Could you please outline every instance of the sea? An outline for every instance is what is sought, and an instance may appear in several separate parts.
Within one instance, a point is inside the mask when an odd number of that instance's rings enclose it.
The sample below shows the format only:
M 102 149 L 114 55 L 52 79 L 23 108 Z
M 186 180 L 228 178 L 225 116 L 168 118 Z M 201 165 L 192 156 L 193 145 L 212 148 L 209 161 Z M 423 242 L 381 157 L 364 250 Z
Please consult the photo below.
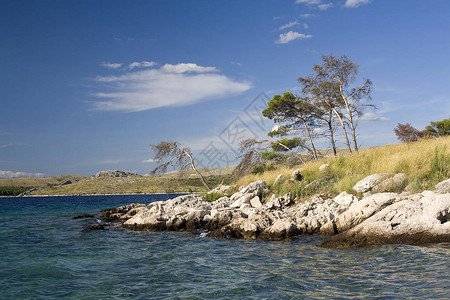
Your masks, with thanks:
M 0 198 L 0 299 L 364 299 L 450 299 L 450 243 L 445 243 L 422 246 L 400 245 L 375 246 L 353 249 L 324 249 L 317 246 L 325 237 L 313 236 L 301 236 L 292 241 L 277 242 L 254 240 L 227 240 L 206 238 L 201 232 L 137 232 L 121 229 L 81 232 L 85 227 L 100 221 L 95 218 L 71 219 L 82 214 L 98 214 L 100 210 L 132 203 L 146 203 L 174 198 L 169 194 L 150 195 Z

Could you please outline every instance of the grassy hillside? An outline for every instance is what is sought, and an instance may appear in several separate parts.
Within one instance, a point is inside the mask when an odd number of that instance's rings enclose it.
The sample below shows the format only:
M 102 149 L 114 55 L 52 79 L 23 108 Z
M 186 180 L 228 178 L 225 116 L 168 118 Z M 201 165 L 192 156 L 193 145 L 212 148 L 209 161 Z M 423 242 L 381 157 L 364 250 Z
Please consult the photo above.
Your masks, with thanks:
M 260 179 L 267 181 L 273 192 L 279 195 L 289 192 L 295 197 L 301 198 L 317 193 L 323 193 L 333 196 L 343 191 L 352 192 L 353 185 L 361 179 L 374 173 L 406 173 L 407 179 L 406 188 L 411 191 L 420 191 L 433 188 L 435 184 L 450 177 L 450 137 L 435 139 L 429 139 L 416 142 L 391 145 L 361 149 L 359 153 L 342 153 L 337 157 L 328 157 L 291 168 L 284 167 L 258 175 L 248 175 L 237 180 L 230 175 L 234 167 L 215 169 L 201 169 L 211 187 L 232 184 L 244 185 Z M 175 192 L 204 192 L 205 190 L 198 177 L 191 171 L 167 173 L 161 176 L 143 176 L 133 175 L 126 177 L 114 178 L 105 176 L 99 178 L 74 175 L 67 175 L 49 178 L 32 178 L 0 179 L 0 187 L 14 188 L 15 192 L 38 186 L 45 186 L 33 192 L 32 195 L 67 195 L 112 194 L 160 193 Z M 281 173 L 289 180 L 293 171 L 298 168 L 302 169 L 303 180 L 299 182 L 291 182 L 287 181 L 277 186 L 273 186 L 276 177 Z M 330 164 L 329 168 L 319 171 L 321 164 Z M 61 184 L 71 180 L 73 184 Z
M 46 178 L 20 178 L 4 179 L 0 179 L 0 186 L 12 186 L 31 187 L 29 188 L 40 186 L 52 185 L 56 185 L 61 184 L 65 182 L 70 181 L 75 182 L 87 178 L 86 176 L 78 175 L 63 175 L 59 176 Z
M 390 145 L 361 149 L 359 153 L 346 154 L 335 157 L 324 158 L 314 162 L 307 163 L 296 168 L 284 168 L 266 172 L 261 175 L 249 175 L 239 179 L 237 185 L 243 185 L 259 179 L 265 180 L 273 189 L 276 193 L 281 194 L 290 191 L 301 197 L 320 192 L 335 195 L 343 191 L 352 192 L 352 188 L 356 182 L 367 176 L 377 173 L 404 173 L 408 176 L 407 189 L 413 191 L 422 191 L 428 189 L 432 189 L 435 184 L 450 177 L 450 137 L 444 137 L 437 139 L 428 139 L 416 142 Z M 292 184 L 287 183 L 273 188 L 274 181 L 280 173 L 289 178 L 293 171 L 298 168 L 304 169 L 301 173 L 304 177 L 303 182 Z M 322 171 L 317 170 L 323 164 L 329 164 L 330 167 Z M 315 188 L 305 189 L 306 185 L 314 181 Z
M 59 176 L 46 178 L 20 178 L 4 179 L 0 179 L 0 196 L 14 196 L 29 190 L 33 188 L 40 187 L 50 187 L 60 185 L 68 182 L 69 181 L 73 183 L 87 178 L 86 176 L 78 175 L 63 175 Z
M 101 194 L 129 194 L 152 193 L 194 192 L 205 192 L 206 190 L 198 177 L 189 175 L 187 176 L 144 176 L 132 175 L 132 176 L 117 178 L 106 177 L 94 178 L 88 178 L 72 184 L 51 187 L 35 191 L 30 195 L 78 195 Z M 216 186 L 220 184 L 230 184 L 235 180 L 229 175 L 214 175 L 206 177 L 207 182 L 212 186 Z

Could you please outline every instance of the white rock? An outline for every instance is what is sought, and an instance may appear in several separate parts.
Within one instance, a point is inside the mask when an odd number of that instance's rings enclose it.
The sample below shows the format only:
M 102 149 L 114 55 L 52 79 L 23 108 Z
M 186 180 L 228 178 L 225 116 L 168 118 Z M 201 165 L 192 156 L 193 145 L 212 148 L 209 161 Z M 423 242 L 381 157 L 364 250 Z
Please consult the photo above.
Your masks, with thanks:
M 361 180 L 354 185 L 353 189 L 354 191 L 364 193 L 370 191 L 374 186 L 384 180 L 390 174 L 384 173 L 380 173 L 378 174 L 374 174 L 367 177 Z
M 253 197 L 250 201 L 250 205 L 253 207 L 258 208 L 262 207 L 262 204 L 259 197 L 257 196 Z
M 441 182 L 436 185 L 435 186 L 436 190 L 440 193 L 450 193 L 450 179 L 448 179 L 446 180 Z
M 352 204 L 359 201 L 358 197 L 355 196 L 344 191 L 333 199 L 333 201 L 340 205 L 340 206 L 347 207 L 347 208 Z
M 326 169 L 330 167 L 330 165 L 328 164 L 323 164 L 319 167 L 319 171 L 320 169 L 321 171 Z
M 379 193 L 381 194 L 376 194 L 366 197 L 359 201 L 352 204 L 349 209 L 338 216 L 333 220 L 324 225 L 320 230 L 325 234 L 332 234 L 336 231 L 341 232 L 349 229 L 359 224 L 376 213 L 398 200 L 398 195 L 394 193 Z
M 232 208 L 237 208 L 241 207 L 241 205 L 245 203 L 249 204 L 251 199 L 256 196 L 255 195 L 254 193 L 247 193 L 243 195 L 240 198 L 233 202 L 230 206 Z

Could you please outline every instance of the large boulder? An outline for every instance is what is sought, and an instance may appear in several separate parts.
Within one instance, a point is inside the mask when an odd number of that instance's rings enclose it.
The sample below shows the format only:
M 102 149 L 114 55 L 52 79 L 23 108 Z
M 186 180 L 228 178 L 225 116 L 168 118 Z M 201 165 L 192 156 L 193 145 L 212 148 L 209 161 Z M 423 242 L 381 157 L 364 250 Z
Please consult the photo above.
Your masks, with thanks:
M 386 173 L 380 173 L 378 174 L 374 174 L 366 177 L 358 182 L 354 185 L 353 190 L 359 193 L 366 193 L 372 190 L 375 186 L 376 185 L 390 176 L 390 174 Z
M 369 196 L 364 198 L 360 201 L 353 202 L 347 210 L 335 218 L 324 225 L 321 229 L 321 234 L 330 235 L 345 231 L 359 224 L 384 208 L 390 205 L 398 199 L 398 194 L 392 193 L 382 193 Z
M 357 247 L 378 244 L 418 244 L 442 242 L 450 242 L 450 199 L 450 194 L 442 194 L 426 191 L 425 192 L 407 197 L 386 206 L 381 210 L 352 228 L 337 235 L 321 245 L 323 247 L 334 248 Z M 391 197 L 385 197 L 385 203 L 390 201 Z
M 446 180 L 441 182 L 436 185 L 435 186 L 436 190 L 440 193 L 450 193 L 450 179 L 448 179 Z
M 376 193 L 391 192 L 397 192 L 401 191 L 406 187 L 407 179 L 406 174 L 400 173 L 396 174 L 386 173 L 380 173 L 371 175 L 361 180 L 354 185 L 353 190 L 359 193 L 363 193 L 365 196 Z

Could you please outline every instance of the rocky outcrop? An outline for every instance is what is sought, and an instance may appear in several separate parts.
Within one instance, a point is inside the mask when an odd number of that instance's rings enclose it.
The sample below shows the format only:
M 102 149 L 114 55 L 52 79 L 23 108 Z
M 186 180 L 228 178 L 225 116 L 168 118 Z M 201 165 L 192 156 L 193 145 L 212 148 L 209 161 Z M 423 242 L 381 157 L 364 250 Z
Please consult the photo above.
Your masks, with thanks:
M 359 223 L 355 226 L 350 225 L 352 221 L 349 214 L 341 215 L 335 223 L 343 225 L 338 230 L 345 230 L 345 227 L 352 226 L 347 230 L 334 236 L 328 241 L 320 246 L 334 248 L 355 247 L 378 244 L 390 244 L 394 243 L 413 244 L 418 244 L 442 242 L 450 242 L 450 198 L 449 194 L 440 194 L 435 192 L 427 191 L 422 193 L 406 197 L 382 194 L 370 196 L 370 203 L 379 202 L 365 211 L 365 213 L 357 213 L 354 206 L 350 208 L 355 217 L 354 224 Z M 370 212 L 377 212 L 372 215 Z M 378 209 L 373 209 L 376 205 Z
M 407 178 L 406 174 L 400 173 L 396 174 L 384 173 L 380 173 L 371 175 L 357 182 L 353 188 L 353 190 L 359 193 L 362 193 L 366 196 L 376 193 L 404 190 Z
M 450 179 L 448 179 L 439 183 L 435 186 L 436 190 L 440 193 L 450 193 Z
M 289 194 L 282 197 L 277 197 L 273 195 L 263 204 L 263 198 L 269 191 L 267 185 L 264 181 L 256 181 L 242 188 L 230 197 L 223 197 L 211 203 L 205 200 L 200 195 L 185 195 L 166 201 L 154 202 L 148 205 L 138 204 L 132 204 L 122 207 L 105 210 L 102 215 L 102 220 L 121 222 L 123 227 L 133 230 L 144 230 L 155 231 L 168 230 L 172 231 L 195 230 L 206 230 L 210 232 L 206 236 L 217 238 L 226 238 L 265 239 L 276 240 L 289 239 L 300 234 L 310 234 L 317 233 L 320 227 L 333 219 L 348 208 L 357 198 L 351 195 L 340 195 L 334 199 L 325 199 L 319 196 L 313 197 L 310 201 L 302 203 L 295 203 Z
M 350 247 L 389 243 L 406 243 L 411 244 L 446 241 L 450 243 L 450 194 L 439 191 L 428 191 L 418 194 L 384 192 L 366 196 L 362 199 L 344 192 L 331 199 L 321 195 L 316 195 L 303 202 L 294 201 L 289 194 L 279 197 L 271 194 L 266 183 L 260 180 L 242 187 L 230 197 L 225 196 L 213 202 L 208 202 L 199 195 L 192 194 L 178 197 L 170 200 L 154 202 L 148 205 L 134 204 L 102 211 L 102 219 L 109 222 L 120 222 L 124 228 L 133 230 L 168 231 L 200 230 L 207 231 L 207 236 L 214 238 L 229 238 L 286 240 L 302 234 L 319 234 L 333 236 L 321 246 L 325 247 Z M 395 175 L 379 174 L 358 183 L 361 191 L 369 192 L 382 183 L 395 177 Z

